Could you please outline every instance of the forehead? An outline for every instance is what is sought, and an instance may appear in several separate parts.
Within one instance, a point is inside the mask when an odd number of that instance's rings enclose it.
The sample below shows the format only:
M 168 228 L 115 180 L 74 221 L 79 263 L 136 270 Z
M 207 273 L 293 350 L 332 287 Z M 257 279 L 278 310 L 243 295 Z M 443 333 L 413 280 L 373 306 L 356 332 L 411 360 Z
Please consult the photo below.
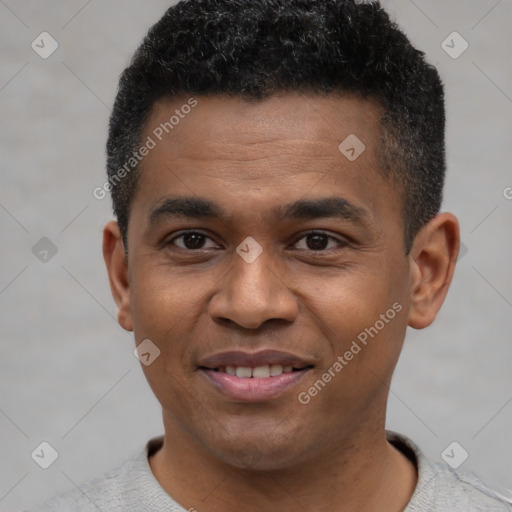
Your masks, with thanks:
M 140 164 L 141 171 L 137 194 L 144 202 L 144 210 L 150 211 L 167 196 L 182 195 L 214 198 L 222 202 L 260 209 L 274 209 L 278 203 L 289 203 L 302 197 L 332 197 L 338 195 L 370 210 L 381 209 L 387 201 L 392 210 L 396 205 L 396 193 L 378 169 L 377 152 L 381 132 L 380 121 L 381 110 L 377 102 L 350 96 L 315 96 L 295 94 L 276 95 L 261 101 L 249 101 L 236 97 L 219 96 L 191 98 L 187 96 L 156 102 L 144 128 L 142 140 L 154 140 L 154 147 Z
M 306 149 L 312 149 L 312 144 L 327 145 L 337 150 L 339 143 L 352 133 L 372 146 L 375 138 L 379 138 L 381 109 L 376 100 L 367 100 L 351 95 L 341 95 L 317 96 L 294 93 L 272 95 L 264 100 L 246 100 L 239 97 L 220 96 L 197 97 L 192 100 L 188 97 L 184 96 L 170 100 L 160 100 L 154 104 L 144 131 L 147 136 L 152 134 L 166 144 L 185 150 L 191 146 L 196 145 L 196 150 L 200 150 L 206 146 L 209 150 L 216 150 L 208 144 L 224 144 L 222 156 L 230 156 L 226 151 L 230 145 L 241 144 L 252 146 L 259 144 L 303 140 Z M 192 101 L 198 102 L 191 110 L 187 105 Z

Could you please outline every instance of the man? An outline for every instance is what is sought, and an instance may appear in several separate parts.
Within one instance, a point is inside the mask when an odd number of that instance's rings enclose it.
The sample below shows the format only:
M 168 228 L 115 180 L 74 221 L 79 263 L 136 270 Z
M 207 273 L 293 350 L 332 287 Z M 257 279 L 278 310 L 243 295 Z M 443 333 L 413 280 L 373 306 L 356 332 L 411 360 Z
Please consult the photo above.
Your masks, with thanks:
M 386 405 L 393 372 L 403 344 L 407 325 L 420 330 L 433 322 L 450 286 L 459 247 L 459 226 L 454 214 L 439 213 L 445 172 L 443 87 L 436 69 L 429 65 L 377 3 L 362 3 L 351 0 L 186 0 L 171 8 L 150 31 L 121 78 L 107 144 L 109 182 L 117 221 L 106 224 L 102 246 L 121 326 L 133 332 L 143 370 L 163 410 L 164 436 L 151 440 L 138 457 L 112 473 L 46 503 L 39 510 L 154 511 L 158 510 L 239 511 L 301 510 L 308 511 L 465 511 L 512 510 L 511 502 L 469 476 L 427 459 L 409 438 L 385 430 Z

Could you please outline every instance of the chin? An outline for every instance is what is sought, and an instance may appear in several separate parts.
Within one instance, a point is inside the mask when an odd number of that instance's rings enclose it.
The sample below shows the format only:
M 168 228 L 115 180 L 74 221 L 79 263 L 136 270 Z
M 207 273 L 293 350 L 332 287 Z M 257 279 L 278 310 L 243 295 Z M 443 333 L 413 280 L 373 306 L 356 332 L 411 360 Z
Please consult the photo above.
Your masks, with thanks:
M 216 458 L 230 466 L 249 471 L 279 471 L 293 466 L 299 463 L 299 459 L 304 459 L 306 453 L 304 449 L 306 443 L 290 433 L 286 434 L 266 433 L 261 433 L 257 436 L 252 438 L 246 434 L 241 438 L 233 439 L 223 439 L 221 443 L 210 446 L 210 453 Z M 301 449 L 297 450 L 299 445 Z
M 235 468 L 252 472 L 264 472 L 284 470 L 295 465 L 296 454 L 270 453 L 264 453 L 256 448 L 242 450 L 236 453 L 227 455 L 225 453 L 222 458 L 223 462 Z

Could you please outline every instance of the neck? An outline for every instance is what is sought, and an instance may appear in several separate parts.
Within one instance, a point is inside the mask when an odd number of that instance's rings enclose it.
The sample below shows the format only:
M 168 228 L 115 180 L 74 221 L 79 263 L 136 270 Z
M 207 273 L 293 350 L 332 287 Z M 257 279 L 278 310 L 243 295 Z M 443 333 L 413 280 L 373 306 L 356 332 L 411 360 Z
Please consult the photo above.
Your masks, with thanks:
M 186 509 L 204 512 L 225 511 L 264 512 L 273 511 L 277 508 L 307 510 L 313 512 L 358 510 L 363 511 L 399 512 L 405 508 L 416 486 L 417 472 L 415 465 L 386 440 L 384 428 L 373 431 L 359 430 L 356 439 L 352 434 L 349 440 L 340 439 L 335 448 L 294 466 L 270 471 L 241 469 L 225 463 L 205 450 L 173 425 L 166 425 L 163 447 L 150 460 L 151 469 L 164 490 Z

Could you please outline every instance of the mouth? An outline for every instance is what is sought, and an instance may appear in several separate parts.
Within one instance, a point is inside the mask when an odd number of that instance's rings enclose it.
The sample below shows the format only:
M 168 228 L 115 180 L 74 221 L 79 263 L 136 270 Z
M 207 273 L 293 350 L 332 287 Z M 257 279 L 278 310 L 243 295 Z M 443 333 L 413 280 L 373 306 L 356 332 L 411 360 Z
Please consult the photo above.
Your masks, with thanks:
M 293 372 L 297 372 L 314 367 L 311 364 L 302 368 L 295 368 L 289 365 L 285 366 L 278 364 L 265 364 L 254 367 L 229 365 L 221 366 L 216 368 L 198 367 L 203 370 L 210 370 L 214 372 L 222 373 L 240 378 L 259 378 L 257 379 L 266 378 L 277 377 L 283 374 L 288 374 Z
M 213 388 L 229 399 L 245 402 L 266 401 L 282 395 L 295 387 L 314 366 L 311 362 L 304 358 L 283 352 L 266 350 L 255 353 L 235 352 L 228 352 L 214 355 L 201 361 L 198 367 L 199 371 Z

